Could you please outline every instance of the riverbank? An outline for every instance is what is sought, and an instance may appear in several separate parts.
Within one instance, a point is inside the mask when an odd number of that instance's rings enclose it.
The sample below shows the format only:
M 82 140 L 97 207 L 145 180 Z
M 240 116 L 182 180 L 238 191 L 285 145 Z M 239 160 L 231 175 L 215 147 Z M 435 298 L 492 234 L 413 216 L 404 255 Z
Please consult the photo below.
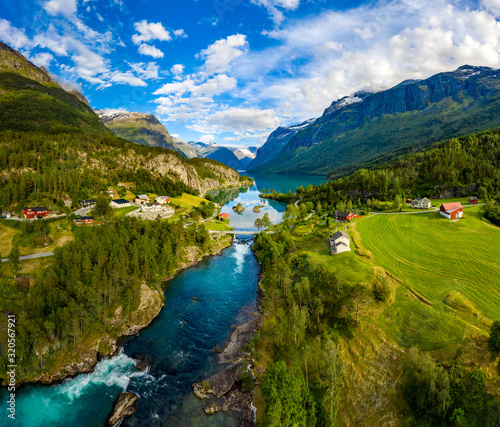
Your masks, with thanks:
M 121 305 L 117 307 L 112 318 L 108 320 L 107 324 L 113 327 L 111 333 L 94 334 L 86 338 L 70 350 L 58 356 L 53 366 L 43 373 L 30 378 L 26 378 L 19 382 L 16 386 L 39 383 L 48 385 L 60 382 L 68 378 L 73 378 L 80 374 L 92 372 L 98 362 L 103 359 L 110 358 L 117 355 L 122 347 L 118 343 L 120 338 L 135 335 L 148 326 L 159 314 L 164 306 L 164 291 L 162 286 L 153 287 L 142 283 L 139 306 L 126 318 L 123 314 L 123 309 Z M 163 279 L 163 283 L 173 279 L 178 273 L 196 265 L 206 257 L 220 254 L 222 250 L 231 245 L 231 236 L 225 236 L 213 242 L 213 246 L 210 252 L 201 253 L 200 248 L 196 246 L 186 247 L 181 262 L 170 277 Z

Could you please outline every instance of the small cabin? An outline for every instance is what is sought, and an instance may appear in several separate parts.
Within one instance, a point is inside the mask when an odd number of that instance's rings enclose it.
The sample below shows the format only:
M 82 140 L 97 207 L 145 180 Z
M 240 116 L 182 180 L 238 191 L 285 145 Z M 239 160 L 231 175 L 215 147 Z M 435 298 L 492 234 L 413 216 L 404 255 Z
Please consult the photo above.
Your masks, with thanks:
M 218 218 L 222 221 L 229 219 L 229 214 L 227 213 L 221 213 Z
M 431 207 L 431 200 L 426 197 L 422 198 L 420 198 L 414 199 L 411 203 L 411 207 L 415 209 L 430 209 Z
M 334 255 L 349 251 L 350 251 L 350 238 L 345 231 L 339 231 L 329 237 L 329 240 L 331 255 Z
M 133 204 L 129 201 L 124 199 L 115 199 L 110 202 L 110 206 L 113 208 L 118 208 L 131 207 L 132 205 Z
M 461 203 L 457 202 L 453 203 L 446 203 L 441 205 L 440 210 L 440 214 L 447 218 L 452 219 L 459 219 L 463 217 L 463 207 Z
M 81 200 L 80 199 L 79 204 L 81 208 L 88 208 L 96 206 L 97 201 L 95 200 L 97 199 L 92 199 L 88 200 Z
M 138 195 L 134 198 L 133 202 L 137 204 L 143 204 L 150 203 L 150 197 L 145 194 L 141 194 L 143 195 Z
M 349 221 L 357 217 L 357 214 L 356 214 L 349 212 L 340 211 L 336 211 L 335 214 L 335 219 L 341 221 Z
M 83 216 L 85 217 L 80 217 L 75 219 L 74 221 L 76 225 L 89 224 L 93 224 L 94 222 L 94 217 L 90 216 Z
M 471 196 L 468 201 L 469 204 L 477 204 L 478 202 L 478 198 L 475 196 Z
M 163 204 L 161 205 L 166 204 L 170 202 L 170 197 L 168 196 L 156 196 L 155 201 L 158 203 Z

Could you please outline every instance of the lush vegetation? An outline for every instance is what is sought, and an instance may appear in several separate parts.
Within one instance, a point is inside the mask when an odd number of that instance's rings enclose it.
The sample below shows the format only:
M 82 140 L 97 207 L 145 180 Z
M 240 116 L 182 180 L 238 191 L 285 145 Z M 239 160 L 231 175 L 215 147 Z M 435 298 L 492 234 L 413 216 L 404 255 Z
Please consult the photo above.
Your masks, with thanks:
M 482 210 L 483 216 L 494 224 L 498 226 L 500 226 L 500 205 L 494 205 L 490 203 L 487 203 Z
M 362 281 L 366 278 L 365 273 L 372 277 L 356 260 L 349 257 L 349 262 L 358 266 L 358 273 L 348 279 L 345 270 L 324 262 L 329 256 L 324 234 L 310 236 L 321 245 L 322 251 L 309 251 L 307 247 L 309 237 L 303 238 L 300 223 L 290 218 L 274 235 L 260 233 L 253 245 L 262 268 L 263 311 L 266 315 L 264 325 L 254 343 L 257 363 L 267 365 L 262 387 L 262 394 L 265 400 L 265 419 L 261 420 L 264 425 L 276 426 L 315 425 L 336 425 L 339 398 L 344 374 L 338 345 L 342 337 L 351 336 L 356 326 L 356 301 L 366 298 L 372 299 L 371 290 L 359 284 L 358 279 Z
M 78 345 L 90 335 L 107 332 L 116 336 L 121 325 L 113 327 L 108 321 L 118 306 L 122 306 L 126 317 L 137 307 L 142 282 L 154 287 L 161 286 L 162 280 L 171 274 L 183 257 L 183 247 L 197 245 L 204 252 L 210 251 L 212 243 L 209 234 L 203 227 L 186 229 L 179 223 L 144 221 L 128 218 L 93 227 L 84 226 L 74 229 L 75 239 L 56 251 L 54 264 L 32 275 L 28 286 L 19 285 L 12 277 L 0 276 L 0 311 L 14 313 L 17 319 L 17 352 L 19 364 L 18 379 L 30 377 L 50 367 L 61 348 L 67 349 Z M 0 358 L 0 378 L 5 379 L 6 360 L 5 355 Z
M 404 371 L 402 383 L 403 396 L 410 407 L 419 425 L 441 425 L 464 426 L 494 425 L 498 421 L 496 417 L 500 407 L 500 402 L 485 391 L 486 376 L 482 370 L 478 369 L 473 370 L 467 369 L 456 360 L 446 365 L 438 365 L 427 355 L 414 348 L 409 352 L 404 365 Z

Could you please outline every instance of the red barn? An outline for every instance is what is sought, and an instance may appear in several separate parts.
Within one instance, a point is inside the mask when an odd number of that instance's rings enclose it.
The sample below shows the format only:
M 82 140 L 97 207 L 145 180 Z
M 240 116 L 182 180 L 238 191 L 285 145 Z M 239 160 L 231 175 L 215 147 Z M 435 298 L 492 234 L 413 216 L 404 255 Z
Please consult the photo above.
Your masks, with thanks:
M 336 211 L 335 214 L 335 218 L 336 220 L 345 221 L 349 221 L 352 219 L 356 218 L 358 215 L 353 213 L 340 211 Z
M 478 198 L 475 196 L 471 196 L 468 201 L 470 205 L 471 204 L 477 204 L 478 202 Z
M 446 203 L 441 205 L 440 210 L 440 214 L 446 217 L 447 218 L 453 219 L 462 218 L 463 216 L 463 207 L 460 202 L 457 202 L 453 203 Z
M 229 219 L 229 214 L 227 213 L 222 213 L 219 215 L 219 219 L 224 220 Z
M 23 211 L 25 218 L 32 218 L 30 219 L 37 218 L 42 218 L 47 216 L 50 212 L 50 210 L 45 207 L 39 207 L 31 208 L 25 207 L 24 206 Z

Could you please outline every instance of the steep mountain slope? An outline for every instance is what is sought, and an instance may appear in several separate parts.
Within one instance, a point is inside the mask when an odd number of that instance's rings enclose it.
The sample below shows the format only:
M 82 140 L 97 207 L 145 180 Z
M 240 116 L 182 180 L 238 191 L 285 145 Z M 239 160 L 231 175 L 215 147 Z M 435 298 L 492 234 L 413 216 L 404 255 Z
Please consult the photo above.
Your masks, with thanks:
M 23 131 L 34 131 L 50 133 L 73 132 L 84 132 L 104 135 L 111 134 L 88 105 L 80 100 L 81 94 L 76 95 L 65 90 L 47 73 L 33 64 L 18 52 L 0 41 L 0 130 Z
M 159 147 L 145 147 L 119 138 L 110 131 L 88 105 L 53 82 L 45 72 L 31 63 L 19 53 L 3 44 L 1 46 L 0 75 L 0 208 L 18 207 L 26 203 L 44 202 L 49 208 L 66 200 L 91 197 L 105 191 L 108 186 L 123 182 L 129 182 L 133 191 L 167 193 L 200 192 L 226 184 L 238 184 L 241 178 L 236 171 L 215 161 L 207 159 L 186 159 L 179 153 Z
M 192 141 L 188 143 L 197 153 L 197 156 L 200 157 L 212 159 L 220 162 L 237 170 L 244 170 L 250 162 L 254 159 L 257 148 L 256 147 L 238 148 L 222 146 L 214 143 L 207 143 Z
M 257 151 L 255 159 L 248 164 L 248 170 L 253 169 L 273 159 L 278 156 L 286 145 L 297 133 L 313 124 L 316 119 L 311 119 L 300 124 L 289 127 L 280 127 L 270 134 L 264 145 L 260 147 Z
M 109 129 L 118 136 L 135 143 L 148 146 L 158 146 L 180 152 L 179 148 L 168 131 L 154 115 L 135 112 L 130 112 L 123 110 L 118 110 L 107 109 L 103 110 L 96 110 L 95 112 Z
M 485 67 L 463 66 L 453 72 L 441 73 L 421 81 L 405 81 L 391 89 L 373 94 L 362 92 L 335 102 L 312 124 L 304 128 L 290 139 L 279 155 L 270 162 L 251 167 L 259 172 L 322 174 L 337 170 L 332 176 L 346 175 L 367 162 L 379 162 L 403 153 L 427 146 L 434 142 L 448 138 L 489 129 L 500 125 L 500 71 Z
M 172 136 L 172 140 L 176 145 L 179 151 L 183 154 L 188 158 L 201 157 L 197 149 L 193 147 L 188 143 L 177 138 L 173 137 Z

